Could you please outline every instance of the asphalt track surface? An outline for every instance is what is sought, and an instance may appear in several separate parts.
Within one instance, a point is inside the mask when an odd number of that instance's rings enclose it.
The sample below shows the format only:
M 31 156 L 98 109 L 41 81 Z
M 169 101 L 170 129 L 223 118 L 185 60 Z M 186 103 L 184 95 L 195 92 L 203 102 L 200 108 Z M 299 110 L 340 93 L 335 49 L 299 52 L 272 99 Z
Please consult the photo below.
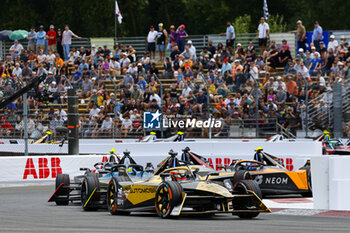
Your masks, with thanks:
M 95 212 L 84 212 L 80 205 L 61 206 L 57 206 L 53 203 L 46 202 L 54 190 L 54 186 L 30 186 L 26 187 L 18 187 L 0 188 L 0 232 L 125 232 L 129 233 L 136 232 L 208 232 L 291 232 L 350 232 L 350 218 L 324 217 L 302 216 L 295 216 L 271 214 L 260 214 L 256 219 L 250 220 L 243 220 L 231 215 L 219 215 L 212 217 L 182 217 L 174 219 L 161 219 L 156 214 L 140 213 L 134 213 L 129 216 L 111 216 L 106 210 L 102 210 Z

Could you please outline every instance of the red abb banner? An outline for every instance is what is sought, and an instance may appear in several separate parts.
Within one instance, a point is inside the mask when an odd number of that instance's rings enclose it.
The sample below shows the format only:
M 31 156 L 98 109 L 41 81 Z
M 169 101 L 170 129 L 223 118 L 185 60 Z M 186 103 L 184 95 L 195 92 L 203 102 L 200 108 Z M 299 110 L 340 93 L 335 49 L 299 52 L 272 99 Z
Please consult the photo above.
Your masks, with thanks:
M 41 179 L 48 178 L 51 173 L 51 178 L 56 178 L 56 175 L 62 173 L 62 169 L 60 166 L 60 162 L 61 162 L 59 157 L 53 157 L 49 158 L 43 157 L 45 158 L 38 158 L 38 167 L 36 168 L 33 161 L 33 158 L 28 158 L 25 167 L 23 176 L 23 180 L 26 180 L 28 176 L 33 176 L 34 179 Z M 50 164 L 49 162 L 50 159 Z

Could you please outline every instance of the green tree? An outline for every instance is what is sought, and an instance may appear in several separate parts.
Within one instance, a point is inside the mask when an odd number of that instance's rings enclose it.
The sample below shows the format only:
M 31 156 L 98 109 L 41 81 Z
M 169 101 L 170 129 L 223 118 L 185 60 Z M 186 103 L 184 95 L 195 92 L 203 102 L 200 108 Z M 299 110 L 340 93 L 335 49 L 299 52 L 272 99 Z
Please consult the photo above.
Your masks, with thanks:
M 235 31 L 237 34 L 244 33 L 248 33 L 252 31 L 250 31 L 251 23 L 251 16 L 246 14 L 244 16 L 240 16 L 236 18 L 235 17 L 234 24 Z
M 282 32 L 286 32 L 287 30 L 287 25 L 284 21 L 284 16 L 282 15 L 277 14 L 275 15 L 270 15 L 268 19 L 267 18 L 267 22 L 269 25 L 270 31 L 271 33 Z

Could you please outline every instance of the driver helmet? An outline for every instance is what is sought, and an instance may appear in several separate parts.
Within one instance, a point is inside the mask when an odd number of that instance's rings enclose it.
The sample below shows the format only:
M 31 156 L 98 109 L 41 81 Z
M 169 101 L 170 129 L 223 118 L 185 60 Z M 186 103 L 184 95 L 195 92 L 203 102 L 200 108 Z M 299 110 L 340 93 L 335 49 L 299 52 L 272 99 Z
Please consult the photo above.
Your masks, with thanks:
M 150 135 L 156 135 L 156 133 L 152 131 L 151 133 L 150 131 Z
M 113 147 L 110 151 L 109 149 L 109 153 L 111 154 L 115 154 L 116 152 L 116 151 Z
M 262 146 L 258 147 L 254 150 L 257 152 L 262 151 L 264 149 L 261 147 Z

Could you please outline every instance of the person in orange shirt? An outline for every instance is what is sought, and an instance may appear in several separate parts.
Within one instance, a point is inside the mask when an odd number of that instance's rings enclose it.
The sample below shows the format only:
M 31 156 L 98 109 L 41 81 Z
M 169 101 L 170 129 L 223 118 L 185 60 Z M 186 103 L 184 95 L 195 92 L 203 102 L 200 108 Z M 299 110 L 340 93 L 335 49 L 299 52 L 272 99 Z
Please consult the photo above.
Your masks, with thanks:
M 240 60 L 238 59 L 237 58 L 234 62 L 234 65 L 232 67 L 232 75 L 233 81 L 235 81 L 234 79 L 236 72 L 237 74 L 238 69 L 242 70 L 241 71 L 243 70 L 243 66 L 240 64 Z
M 298 95 L 298 87 L 296 83 L 292 78 L 292 76 L 288 76 L 288 80 L 286 84 L 286 88 L 288 93 L 288 100 L 286 101 L 291 101 L 293 97 L 294 96 Z
M 218 102 L 215 107 L 220 113 L 222 109 L 222 108 L 226 108 L 227 110 L 227 105 L 224 101 L 223 98 L 224 97 L 220 95 L 219 97 L 218 95 Z
M 55 63 L 56 61 L 56 68 L 59 64 L 60 67 L 62 67 L 64 63 L 62 59 L 62 57 L 61 59 L 59 53 L 56 53 L 56 58 Z

